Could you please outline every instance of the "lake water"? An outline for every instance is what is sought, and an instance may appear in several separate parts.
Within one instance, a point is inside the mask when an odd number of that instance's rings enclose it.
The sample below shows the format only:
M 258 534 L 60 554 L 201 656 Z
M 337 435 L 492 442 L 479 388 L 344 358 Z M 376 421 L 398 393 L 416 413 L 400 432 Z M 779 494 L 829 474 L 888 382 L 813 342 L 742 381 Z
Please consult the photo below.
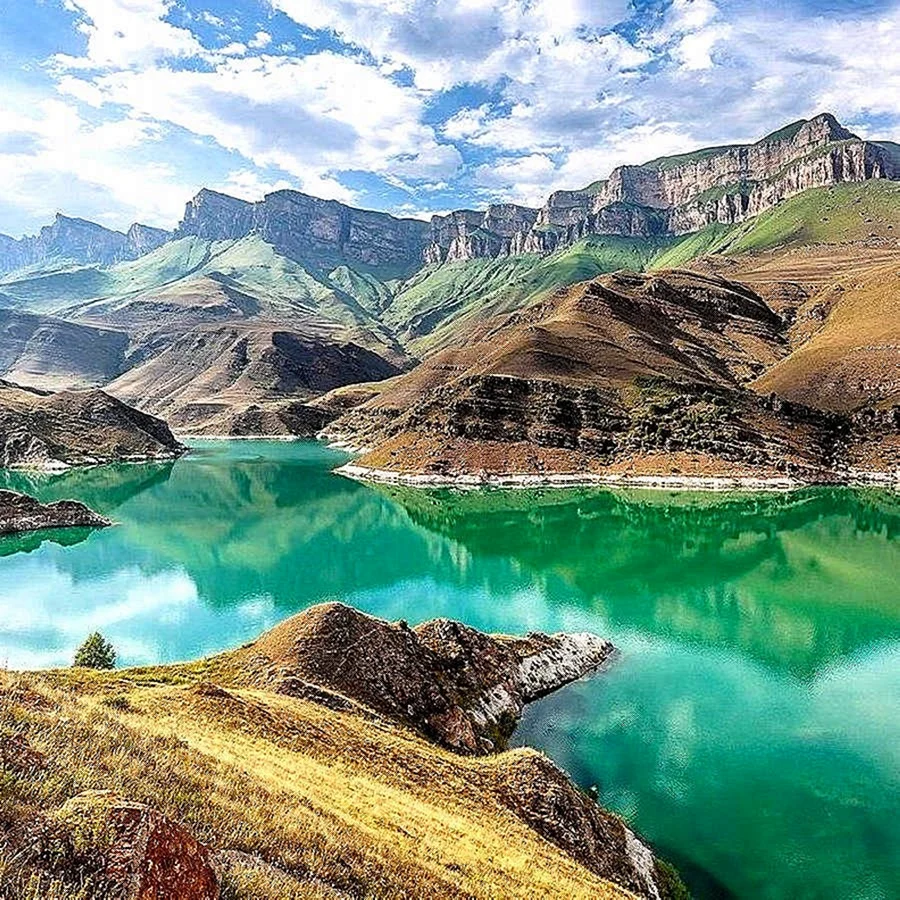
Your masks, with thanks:
M 69 664 L 75 647 L 96 628 L 112 640 L 125 664 L 183 660 L 236 646 L 297 610 L 334 598 L 382 616 L 413 621 L 446 615 L 490 631 L 592 630 L 612 638 L 622 653 L 611 670 L 532 705 L 515 740 L 543 749 L 585 786 L 599 784 L 602 802 L 621 813 L 682 871 L 698 898 L 895 898 L 900 896 L 900 652 L 900 495 L 882 491 L 822 490 L 752 496 L 599 490 L 452 493 L 365 487 L 329 473 L 345 457 L 312 443 L 208 442 L 174 465 L 109 467 L 45 478 L 6 473 L 0 483 L 48 499 L 78 497 L 120 523 L 113 529 L 0 539 L 0 664 L 29 668 Z

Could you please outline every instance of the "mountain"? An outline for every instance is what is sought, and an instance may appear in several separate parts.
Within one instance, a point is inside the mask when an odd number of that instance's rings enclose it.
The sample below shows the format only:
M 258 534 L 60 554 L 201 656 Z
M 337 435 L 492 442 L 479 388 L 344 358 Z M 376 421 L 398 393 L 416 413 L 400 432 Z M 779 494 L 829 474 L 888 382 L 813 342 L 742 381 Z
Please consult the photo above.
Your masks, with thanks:
M 136 223 L 124 234 L 83 219 L 68 217 L 58 213 L 53 224 L 43 227 L 37 235 L 16 240 L 6 235 L 0 235 L 0 272 L 8 272 L 28 266 L 39 266 L 54 262 L 107 265 L 129 259 L 133 259 L 165 243 L 170 237 L 169 232 Z
M 665 471 L 672 474 L 828 480 L 836 465 L 843 425 L 829 415 L 753 392 L 748 385 L 760 374 L 781 362 L 790 351 L 781 320 L 757 293 L 740 283 L 690 272 L 672 271 L 649 275 L 622 272 L 570 288 L 529 309 L 490 320 L 449 349 L 436 353 L 407 375 L 387 383 L 331 425 L 329 432 L 354 444 L 373 448 L 360 459 L 361 467 L 447 479 L 485 473 L 635 475 Z
M 129 352 L 129 337 L 124 332 L 89 326 L 50 317 L 18 312 L 0 307 L 0 370 L 7 379 L 23 386 L 33 386 L 45 389 L 61 389 L 71 387 L 100 386 L 106 384 L 126 369 Z
M 223 434 L 272 434 L 313 436 L 329 421 L 327 416 L 303 403 L 342 385 L 383 379 L 398 374 L 399 369 L 377 354 L 350 342 L 339 342 L 326 334 L 261 325 L 236 323 L 212 327 L 200 327 L 172 336 L 161 353 L 155 354 L 109 384 L 107 390 L 124 401 L 163 418 L 181 432 Z
M 0 380 L 0 468 L 58 469 L 115 462 L 175 459 L 186 450 L 174 438 L 165 423 L 128 406 L 101 391 L 66 391 L 53 394 L 26 389 Z
M 395 375 L 432 356 L 477 340 L 502 317 L 545 304 L 561 288 L 621 270 L 658 271 L 690 267 L 738 281 L 737 260 L 774 252 L 791 261 L 820 243 L 853 257 L 855 272 L 877 253 L 889 262 L 900 233 L 899 145 L 860 140 L 828 114 L 789 125 L 751 145 L 717 147 L 616 169 L 608 179 L 578 191 L 556 192 L 539 210 L 506 203 L 434 217 L 430 224 L 322 200 L 294 191 L 277 191 L 254 203 L 203 189 L 187 204 L 182 222 L 172 234 L 134 224 L 126 235 L 62 215 L 36 237 L 16 241 L 0 236 L 0 258 L 19 267 L 0 276 L 0 375 L 43 389 L 104 386 L 155 414 L 170 416 L 177 427 L 203 433 L 308 432 L 372 389 L 340 394 L 310 408 L 316 392 Z M 813 335 L 818 303 L 797 287 L 789 264 L 752 285 L 781 321 L 779 336 L 793 350 Z M 824 402 L 786 362 L 766 382 L 793 399 L 818 407 Z M 865 385 L 890 382 L 893 353 L 888 345 L 856 389 L 852 408 L 829 411 L 855 414 L 871 396 Z M 312 354 L 334 368 L 330 381 L 308 363 Z M 810 327 L 791 328 L 797 315 Z
M 268 194 L 260 202 L 252 203 L 204 189 L 187 204 L 183 220 L 174 234 L 176 238 L 194 236 L 210 240 L 237 240 L 253 233 L 284 256 L 328 271 L 343 263 L 391 277 L 410 274 L 421 266 L 428 228 L 427 224 L 417 219 L 399 219 L 386 213 L 360 210 L 332 200 L 321 200 L 296 191 L 283 190 Z
M 745 221 L 810 188 L 875 179 L 900 179 L 900 147 L 893 143 L 864 141 L 846 129 L 829 113 L 788 125 L 752 144 L 708 148 L 677 156 L 665 157 L 641 165 L 617 167 L 608 178 L 576 191 L 556 191 L 539 210 L 506 205 L 492 206 L 485 212 L 466 210 L 432 218 L 431 242 L 424 255 L 431 262 L 553 251 L 572 244 L 590 234 L 657 236 L 689 234 L 713 224 L 732 225 Z

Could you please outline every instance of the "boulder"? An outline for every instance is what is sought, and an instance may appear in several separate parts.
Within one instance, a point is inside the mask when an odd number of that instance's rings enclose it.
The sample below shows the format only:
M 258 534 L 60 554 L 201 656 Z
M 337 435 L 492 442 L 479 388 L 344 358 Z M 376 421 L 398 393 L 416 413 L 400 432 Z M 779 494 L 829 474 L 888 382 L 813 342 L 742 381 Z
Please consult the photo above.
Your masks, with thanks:
M 149 806 L 121 799 L 110 791 L 86 791 L 67 802 L 53 816 L 54 839 L 75 866 L 104 880 L 126 900 L 218 900 L 220 893 L 218 877 L 212 863 L 210 852 L 181 826 Z

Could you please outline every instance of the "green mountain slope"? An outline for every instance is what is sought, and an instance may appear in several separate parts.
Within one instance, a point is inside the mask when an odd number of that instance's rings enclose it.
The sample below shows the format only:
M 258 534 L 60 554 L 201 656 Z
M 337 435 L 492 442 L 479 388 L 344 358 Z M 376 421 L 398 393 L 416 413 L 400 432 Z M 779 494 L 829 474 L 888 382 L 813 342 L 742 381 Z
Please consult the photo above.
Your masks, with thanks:
M 596 235 L 586 238 L 570 247 L 548 256 L 533 254 L 495 259 L 478 259 L 428 267 L 404 284 L 383 315 L 383 321 L 395 330 L 400 340 L 419 356 L 444 345 L 458 332 L 479 318 L 516 309 L 538 301 L 554 290 L 622 268 L 641 270 L 647 267 L 657 255 L 670 247 L 673 239 L 608 236 Z
M 900 183 L 886 180 L 872 180 L 865 182 L 810 189 L 747 222 L 735 226 L 713 225 L 683 238 L 653 260 L 652 268 L 658 269 L 682 266 L 699 256 L 714 254 L 734 255 L 818 244 L 840 244 L 875 239 L 900 240 Z

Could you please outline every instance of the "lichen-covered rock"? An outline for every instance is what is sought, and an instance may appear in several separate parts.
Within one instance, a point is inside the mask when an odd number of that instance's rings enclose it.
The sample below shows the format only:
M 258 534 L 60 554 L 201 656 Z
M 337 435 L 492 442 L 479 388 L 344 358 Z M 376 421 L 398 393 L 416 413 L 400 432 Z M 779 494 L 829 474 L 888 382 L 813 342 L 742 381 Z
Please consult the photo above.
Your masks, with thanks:
M 338 602 L 311 608 L 274 628 L 243 652 L 252 659 L 252 669 L 281 692 L 306 697 L 305 682 L 348 696 L 382 715 L 402 721 L 448 747 L 463 753 L 486 753 L 505 745 L 519 720 L 525 704 L 599 668 L 614 650 L 610 642 L 591 634 L 530 635 L 525 638 L 493 637 L 457 622 L 438 618 L 414 628 L 368 616 Z
M 151 807 L 121 799 L 110 791 L 86 791 L 69 801 L 53 814 L 42 838 L 48 858 L 55 860 L 56 867 L 67 867 L 69 873 L 76 871 L 107 885 L 125 900 L 218 900 L 220 894 L 218 877 L 212 863 L 209 851 L 182 827 Z

